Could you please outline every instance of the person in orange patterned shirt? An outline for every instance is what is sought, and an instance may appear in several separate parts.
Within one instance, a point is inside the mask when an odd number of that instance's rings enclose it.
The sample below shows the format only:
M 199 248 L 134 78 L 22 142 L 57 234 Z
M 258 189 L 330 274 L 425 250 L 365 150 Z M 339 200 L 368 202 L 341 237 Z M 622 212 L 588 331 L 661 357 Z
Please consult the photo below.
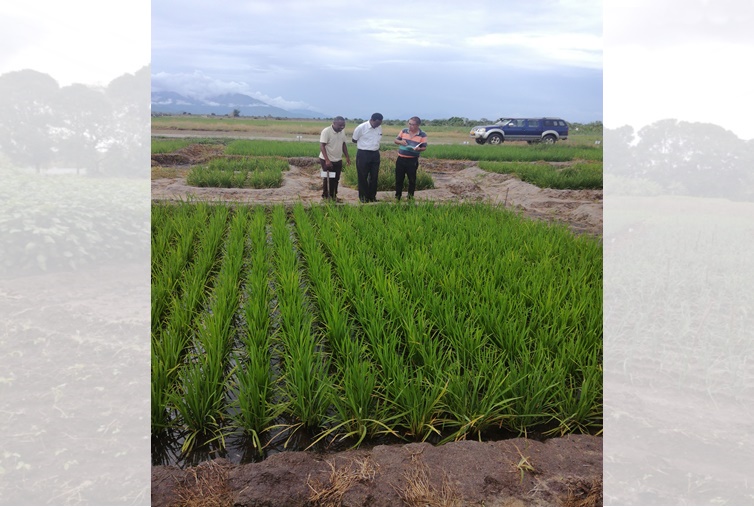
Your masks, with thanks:
M 416 179 L 420 154 L 427 149 L 427 135 L 424 131 L 420 129 L 421 121 L 419 117 L 415 116 L 409 119 L 408 123 L 409 127 L 402 130 L 395 139 L 394 143 L 399 145 L 398 157 L 396 161 L 395 172 L 396 185 L 395 190 L 395 199 L 400 200 L 402 195 L 403 185 L 405 176 L 408 176 L 408 190 L 407 194 L 409 199 L 413 199 L 416 185 Z

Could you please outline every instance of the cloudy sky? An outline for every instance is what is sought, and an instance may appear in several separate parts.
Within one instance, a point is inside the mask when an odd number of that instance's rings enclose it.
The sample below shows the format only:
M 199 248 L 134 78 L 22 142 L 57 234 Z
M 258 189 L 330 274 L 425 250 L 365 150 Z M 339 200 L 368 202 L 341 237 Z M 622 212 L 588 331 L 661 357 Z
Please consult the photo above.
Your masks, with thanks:
M 602 119 L 608 128 L 630 125 L 637 129 L 664 118 L 713 123 L 731 130 L 743 139 L 754 139 L 748 70 L 754 43 L 750 28 L 754 23 L 754 9 L 741 7 L 739 0 L 634 0 L 630 2 L 532 1 L 433 2 L 420 15 L 408 14 L 402 4 L 391 2 L 300 2 L 268 0 L 221 2 L 149 0 L 29 0 L 0 3 L 0 74 L 26 68 L 48 73 L 62 85 L 74 83 L 103 84 L 152 62 L 153 86 L 194 94 L 241 91 L 274 104 L 289 107 L 311 107 L 328 114 L 364 117 L 377 109 L 389 116 L 494 118 L 499 115 L 558 115 L 570 121 L 586 122 Z M 603 112 L 603 42 L 604 46 L 604 119 Z
M 377 110 L 389 118 L 406 118 L 415 114 L 426 118 L 524 116 L 559 116 L 576 123 L 602 120 L 602 1 L 592 0 L 549 0 L 530 2 L 504 0 L 468 2 L 444 1 L 413 3 L 403 1 L 359 2 L 340 0 L 307 1 L 299 0 L 215 2 L 210 0 L 152 1 L 152 70 L 154 91 L 173 91 L 197 97 L 226 92 L 241 92 L 280 107 L 312 109 L 327 116 L 366 117 Z

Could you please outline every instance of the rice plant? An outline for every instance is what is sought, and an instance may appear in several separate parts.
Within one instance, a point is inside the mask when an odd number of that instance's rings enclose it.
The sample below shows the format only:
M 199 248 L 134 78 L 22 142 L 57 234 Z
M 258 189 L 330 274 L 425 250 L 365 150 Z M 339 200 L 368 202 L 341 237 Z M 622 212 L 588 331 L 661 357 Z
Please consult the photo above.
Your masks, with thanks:
M 276 292 L 281 323 L 278 335 L 280 340 L 283 357 L 283 395 L 287 401 L 287 412 L 299 421 L 295 427 L 316 428 L 323 422 L 330 404 L 332 393 L 331 380 L 328 374 L 330 358 L 323 352 L 319 336 L 314 329 L 314 320 L 305 294 L 301 287 L 303 283 L 300 262 L 291 237 L 293 232 L 288 226 L 285 210 L 281 205 L 272 209 L 272 238 L 274 246 Z
M 273 188 L 281 186 L 283 177 L 282 173 L 288 170 L 289 166 L 286 160 L 278 157 L 240 157 L 234 158 L 226 157 L 211 160 L 208 164 L 194 166 L 187 176 L 187 184 L 199 187 L 242 188 Z
M 261 435 L 270 427 L 281 410 L 272 400 L 274 391 L 274 380 L 271 366 L 272 324 L 270 315 L 271 291 L 269 284 L 269 273 L 270 267 L 267 243 L 265 213 L 260 207 L 253 212 L 249 234 L 251 254 L 249 268 L 244 290 L 246 299 L 243 308 L 245 326 L 240 335 L 244 347 L 236 359 L 237 368 L 235 374 L 237 390 L 234 405 L 236 413 L 234 420 L 236 425 L 251 436 L 252 442 L 257 450 L 261 450 L 262 446 Z
M 601 162 L 579 162 L 566 166 L 555 166 L 545 163 L 504 162 L 494 161 L 483 161 L 479 163 L 479 167 L 488 171 L 506 174 L 515 174 L 522 180 L 543 188 L 564 189 L 603 189 L 603 171 Z

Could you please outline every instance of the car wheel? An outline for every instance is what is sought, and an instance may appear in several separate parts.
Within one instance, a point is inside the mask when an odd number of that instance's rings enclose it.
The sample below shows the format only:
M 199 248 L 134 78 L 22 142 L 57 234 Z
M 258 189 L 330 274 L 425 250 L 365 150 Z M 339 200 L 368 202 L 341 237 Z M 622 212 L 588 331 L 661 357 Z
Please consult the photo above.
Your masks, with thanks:
M 501 144 L 503 141 L 503 137 L 499 134 L 495 133 L 488 135 L 487 141 L 489 144 L 496 145 Z
M 476 138 L 475 140 L 477 144 L 483 145 L 485 142 L 485 140 L 481 138 Z
M 546 144 L 553 144 L 556 142 L 556 138 L 554 135 L 550 134 L 549 134 L 545 136 L 544 135 L 543 142 Z

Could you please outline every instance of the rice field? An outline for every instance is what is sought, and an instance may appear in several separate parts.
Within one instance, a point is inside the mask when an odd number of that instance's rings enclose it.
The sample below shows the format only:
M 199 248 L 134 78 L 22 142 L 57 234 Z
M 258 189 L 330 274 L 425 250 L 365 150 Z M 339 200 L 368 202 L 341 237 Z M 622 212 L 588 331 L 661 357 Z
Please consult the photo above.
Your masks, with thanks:
M 237 157 L 235 158 L 219 158 L 211 160 L 206 164 L 194 166 L 187 175 L 187 183 L 192 186 L 203 187 L 232 188 L 274 188 L 282 186 L 283 172 L 290 169 L 286 159 L 279 157 Z
M 470 438 L 486 439 L 497 432 L 555 434 L 600 431 L 602 424 L 602 248 L 595 238 L 574 236 L 566 228 L 527 220 L 510 211 L 485 204 L 379 204 L 372 206 L 302 205 L 267 207 L 181 203 L 152 205 L 152 430 L 156 438 L 175 439 L 186 453 L 208 442 L 221 452 L 230 435 L 244 435 L 247 447 L 261 454 L 274 445 L 294 446 L 298 435 L 308 435 L 306 446 L 338 441 L 354 445 L 376 438 L 439 442 Z

